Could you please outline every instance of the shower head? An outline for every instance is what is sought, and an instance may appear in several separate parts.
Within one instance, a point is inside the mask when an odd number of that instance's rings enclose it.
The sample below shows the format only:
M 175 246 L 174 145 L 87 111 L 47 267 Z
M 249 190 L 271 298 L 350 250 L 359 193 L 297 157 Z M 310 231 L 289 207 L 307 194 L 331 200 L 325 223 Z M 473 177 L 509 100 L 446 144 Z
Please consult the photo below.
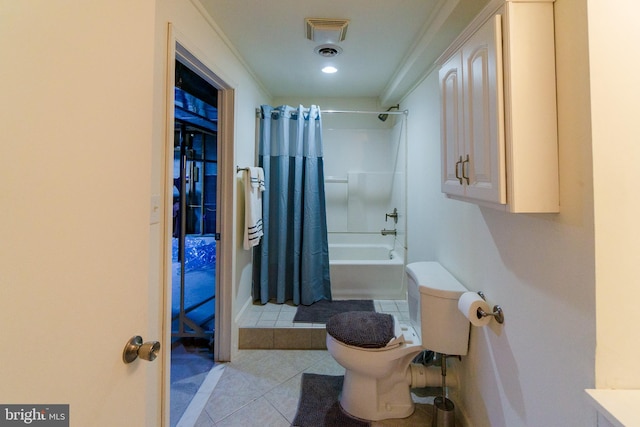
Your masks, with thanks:
M 383 122 L 387 120 L 388 116 L 388 114 L 385 114 L 383 113 L 378 115 L 378 119 L 382 121 Z M 388 112 L 392 110 L 392 109 L 396 109 L 399 110 L 399 104 L 398 104 L 395 106 L 389 107 L 386 111 Z

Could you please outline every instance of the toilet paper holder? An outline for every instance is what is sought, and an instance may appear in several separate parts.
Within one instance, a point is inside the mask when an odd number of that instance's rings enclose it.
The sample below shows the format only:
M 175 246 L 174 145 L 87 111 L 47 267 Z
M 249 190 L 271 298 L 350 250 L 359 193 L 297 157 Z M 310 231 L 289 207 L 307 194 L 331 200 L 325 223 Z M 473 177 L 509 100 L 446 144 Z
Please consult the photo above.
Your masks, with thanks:
M 499 305 L 494 305 L 492 314 L 485 312 L 482 308 L 478 308 L 477 312 L 478 318 L 486 317 L 489 316 L 493 316 L 496 321 L 500 324 L 504 324 L 504 313 L 502 309 Z M 482 299 L 486 301 L 486 297 L 482 291 L 477 291 L 478 294 Z

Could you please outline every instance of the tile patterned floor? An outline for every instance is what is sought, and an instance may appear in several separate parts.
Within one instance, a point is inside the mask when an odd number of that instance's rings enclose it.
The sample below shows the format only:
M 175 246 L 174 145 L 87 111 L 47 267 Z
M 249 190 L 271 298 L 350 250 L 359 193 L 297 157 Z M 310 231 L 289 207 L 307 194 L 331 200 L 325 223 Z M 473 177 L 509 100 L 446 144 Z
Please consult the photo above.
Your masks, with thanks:
M 302 373 L 306 372 L 330 375 L 342 375 L 344 371 L 325 350 L 242 350 L 237 358 L 231 363 L 217 365 L 209 373 L 177 424 L 172 420 L 171 425 L 179 427 L 228 426 L 290 426 L 295 416 L 299 397 Z M 252 306 L 243 315 L 240 326 L 246 328 L 324 328 L 325 324 L 294 324 L 295 307 L 287 305 L 268 304 L 264 306 Z M 424 396 L 413 395 L 417 410 L 409 418 L 373 422 L 372 426 L 430 426 L 433 397 L 427 392 Z M 376 311 L 392 314 L 404 323 L 408 323 L 409 315 L 406 301 L 375 301 Z
M 307 350 L 326 350 L 326 332 L 324 323 L 312 323 L 292 322 L 296 312 L 296 307 L 288 304 L 268 304 L 262 305 L 256 304 L 246 308 L 239 322 L 239 332 L 238 345 L 240 350 L 247 349 L 274 349 Z M 384 300 L 374 301 L 376 311 L 395 315 L 401 323 L 408 325 L 409 321 L 408 305 L 406 301 Z
M 182 416 L 211 370 L 215 366 L 213 356 L 207 347 L 199 346 L 189 342 L 176 341 L 172 343 L 171 358 L 171 388 L 170 393 L 171 413 L 170 426 L 175 427 L 178 421 Z
M 264 305 L 253 305 L 247 308 L 243 314 L 239 323 L 239 327 L 248 328 L 325 328 L 325 323 L 310 323 L 292 322 L 296 312 L 296 306 L 285 304 L 273 304 L 269 303 Z M 406 300 L 376 300 L 374 303 L 376 311 L 396 315 L 399 320 L 408 322 L 409 318 L 408 304 Z
M 215 385 L 199 412 L 188 410 L 177 427 L 196 427 L 213 426 L 217 427 L 236 426 L 250 427 L 255 426 L 290 426 L 296 414 L 302 375 L 305 372 L 329 375 L 342 375 L 344 371 L 325 350 L 243 350 L 236 361 L 220 366 Z M 407 418 L 373 422 L 371 426 L 421 426 L 430 425 L 433 398 L 414 395 L 416 410 L 413 415 Z

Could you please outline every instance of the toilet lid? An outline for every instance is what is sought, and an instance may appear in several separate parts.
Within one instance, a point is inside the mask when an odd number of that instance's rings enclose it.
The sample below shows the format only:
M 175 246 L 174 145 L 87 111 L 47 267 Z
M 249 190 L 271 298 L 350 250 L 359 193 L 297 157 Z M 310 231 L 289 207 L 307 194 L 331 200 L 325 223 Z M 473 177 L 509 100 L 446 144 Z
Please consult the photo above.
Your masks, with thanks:
M 381 313 L 366 311 L 352 311 L 338 314 L 331 317 L 326 324 L 327 333 L 337 340 L 348 345 L 365 348 L 381 348 L 386 346 L 395 337 L 394 330 L 394 320 L 392 315 Z

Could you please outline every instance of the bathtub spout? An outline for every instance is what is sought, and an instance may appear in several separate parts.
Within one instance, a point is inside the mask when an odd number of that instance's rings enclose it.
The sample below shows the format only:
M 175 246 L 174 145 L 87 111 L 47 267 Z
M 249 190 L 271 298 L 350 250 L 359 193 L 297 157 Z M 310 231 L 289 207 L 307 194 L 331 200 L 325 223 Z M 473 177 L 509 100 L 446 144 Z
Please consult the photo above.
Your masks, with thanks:
M 394 235 L 394 237 L 397 233 L 397 231 L 395 229 L 391 230 L 384 229 L 380 231 L 383 236 L 390 235 Z

